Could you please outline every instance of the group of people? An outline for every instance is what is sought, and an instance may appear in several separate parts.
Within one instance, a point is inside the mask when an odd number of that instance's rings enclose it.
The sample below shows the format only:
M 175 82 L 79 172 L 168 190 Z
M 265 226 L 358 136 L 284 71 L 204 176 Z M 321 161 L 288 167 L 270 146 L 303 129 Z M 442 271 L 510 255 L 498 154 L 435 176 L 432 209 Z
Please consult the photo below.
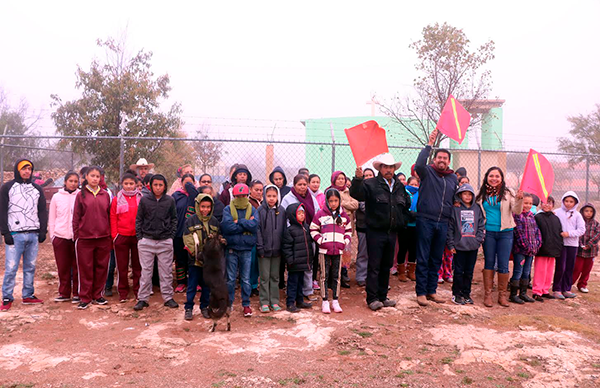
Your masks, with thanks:
M 114 194 L 107 188 L 102 167 L 91 166 L 65 174 L 64 186 L 53 196 L 47 212 L 43 189 L 32 181 L 34 163 L 24 158 L 15 164 L 15 178 L 0 188 L 0 229 L 5 241 L 6 262 L 0 311 L 12 308 L 16 274 L 21 256 L 23 260 L 23 304 L 44 303 L 34 295 L 33 283 L 38 246 L 50 234 L 60 280 L 56 302 L 72 301 L 80 309 L 109 302 L 116 271 L 118 300 L 123 303 L 135 298 L 134 310 L 146 309 L 154 286 L 159 286 L 165 307 L 178 308 L 173 294 L 186 292 L 184 318 L 191 321 L 197 293 L 202 317 L 209 318 L 210 289 L 203 280 L 204 249 L 209 239 L 217 239 L 223 248 L 222 263 L 231 312 L 239 284 L 243 316 L 252 316 L 251 296 L 258 296 L 260 313 L 307 310 L 320 296 L 322 313 L 341 313 L 340 290 L 351 286 L 348 270 L 354 259 L 357 286 L 366 288 L 366 306 L 374 311 L 397 304 L 388 297 L 390 274 L 397 273 L 400 282 L 414 280 L 418 305 L 446 302 L 436 293 L 439 282 L 452 282 L 452 302 L 461 305 L 473 303 L 471 284 L 480 247 L 484 257 L 483 283 L 485 307 L 493 307 L 492 290 L 496 282 L 500 306 L 574 297 L 573 284 L 584 294 L 600 240 L 600 227 L 593 204 L 585 204 L 578 212 L 579 199 L 573 191 L 565 193 L 557 210 L 552 196 L 545 199 L 507 188 L 502 169 L 493 166 L 486 173 L 478 193 L 471 185 L 465 169 L 450 170 L 451 154 L 447 149 L 431 149 L 437 135 L 435 131 L 412 167 L 410 177 L 398 172 L 401 166 L 389 153 L 378 156 L 370 168 L 357 167 L 352 180 L 342 171 L 333 172 L 330 186 L 321 192 L 321 177 L 302 168 L 289 186 L 284 170 L 278 166 L 268 177 L 268 185 L 254 179 L 246 164 L 235 164 L 219 193 L 214 189 L 211 175 L 202 173 L 197 181 L 191 165 L 182 166 L 170 188 L 165 177 L 152 171 L 154 166 L 142 158 L 121 177 L 119 191 Z M 280 300 L 280 291 L 286 289 L 285 307 Z M 513 261 L 512 278 L 509 273 L 509 260 Z M 526 293 L 533 287 L 533 298 Z

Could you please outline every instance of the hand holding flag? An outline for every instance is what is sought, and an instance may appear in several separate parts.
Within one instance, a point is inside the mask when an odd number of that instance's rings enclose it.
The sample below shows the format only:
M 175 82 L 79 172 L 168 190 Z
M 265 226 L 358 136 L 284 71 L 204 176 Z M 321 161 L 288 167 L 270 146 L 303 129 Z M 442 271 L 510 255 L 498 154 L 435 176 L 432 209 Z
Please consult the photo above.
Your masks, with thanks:
M 439 131 L 461 144 L 465 137 L 468 128 L 470 124 L 471 117 L 467 110 L 450 94 L 445 104 L 436 127 Z

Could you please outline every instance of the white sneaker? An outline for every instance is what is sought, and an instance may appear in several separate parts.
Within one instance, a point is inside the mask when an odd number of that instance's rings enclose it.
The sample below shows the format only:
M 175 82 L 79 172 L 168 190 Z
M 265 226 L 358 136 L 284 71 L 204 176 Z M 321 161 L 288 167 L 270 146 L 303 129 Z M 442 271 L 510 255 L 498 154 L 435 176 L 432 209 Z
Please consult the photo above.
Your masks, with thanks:
M 334 312 L 337 313 L 342 313 L 343 311 L 339 304 L 339 302 L 338 300 L 334 300 L 331 302 L 331 306 Z
M 589 289 L 584 287 L 582 288 L 578 288 L 579 291 L 583 293 L 588 293 L 589 291 Z
M 438 278 L 437 284 L 438 283 L 439 284 L 443 284 L 444 282 L 445 281 L 441 278 Z
M 322 304 L 322 312 L 325 314 L 331 314 L 330 305 L 329 301 L 323 301 Z

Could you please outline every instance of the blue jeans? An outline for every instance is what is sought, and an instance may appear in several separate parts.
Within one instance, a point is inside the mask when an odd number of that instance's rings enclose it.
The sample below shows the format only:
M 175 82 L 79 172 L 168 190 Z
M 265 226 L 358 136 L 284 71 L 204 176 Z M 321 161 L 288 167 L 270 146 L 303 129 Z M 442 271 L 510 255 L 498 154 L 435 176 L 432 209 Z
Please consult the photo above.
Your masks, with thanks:
M 252 289 L 256 289 L 258 288 L 259 276 L 259 266 L 257 254 L 256 247 L 254 247 L 251 252 L 252 253 L 251 260 L 250 281 L 251 287 Z
M 210 290 L 203 280 L 203 268 L 198 266 L 190 265 L 188 268 L 188 276 L 187 291 L 186 298 L 185 309 L 193 309 L 194 304 L 194 300 L 197 293 L 197 286 L 201 286 L 200 306 L 200 310 L 209 307 Z
M 251 287 L 250 282 L 251 260 L 251 250 L 245 251 L 241 251 L 228 248 L 226 256 L 227 278 L 227 283 L 229 295 L 230 306 L 233 305 L 235 294 L 235 285 L 239 269 L 241 287 L 242 307 L 250 306 L 250 299 Z
M 514 263 L 513 268 L 513 275 L 510 281 L 524 279 L 529 279 L 530 274 L 533 260 L 533 256 L 526 256 L 522 254 L 513 254 Z
M 290 307 L 295 305 L 297 303 L 303 303 L 303 284 L 305 280 L 305 272 L 288 272 L 287 293 L 286 303 L 286 307 Z
M 14 300 L 13 293 L 15 285 L 15 280 L 21 257 L 23 257 L 23 276 L 22 299 L 34 297 L 34 279 L 36 262 L 38 251 L 38 232 L 26 232 L 24 233 L 17 233 L 13 235 L 14 245 L 5 245 L 5 271 L 2 289 L 3 299 Z
M 485 264 L 484 269 L 489 270 L 497 270 L 498 273 L 505 274 L 509 273 L 509 263 L 513 242 L 513 230 L 500 231 L 502 232 L 487 231 L 483 244 L 483 248 L 485 260 Z
M 448 222 L 438 222 L 422 217 L 417 217 L 416 226 L 417 245 L 416 249 L 417 263 L 415 274 L 416 278 L 416 292 L 417 296 L 428 295 L 435 294 L 437 289 L 438 273 L 442 263 L 442 258 L 447 236 Z

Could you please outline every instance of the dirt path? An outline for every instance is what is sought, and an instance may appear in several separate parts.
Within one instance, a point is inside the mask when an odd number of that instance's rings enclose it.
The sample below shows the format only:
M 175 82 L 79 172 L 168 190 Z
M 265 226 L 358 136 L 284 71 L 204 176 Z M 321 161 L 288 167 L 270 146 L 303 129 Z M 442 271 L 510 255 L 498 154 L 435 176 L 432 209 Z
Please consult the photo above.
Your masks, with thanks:
M 364 304 L 364 290 L 356 287 L 342 291 L 341 302 L 345 313 L 325 316 L 316 309 L 299 313 L 260 314 L 256 311 L 257 299 L 253 298 L 254 317 L 243 319 L 239 306 L 234 313 L 231 332 L 224 332 L 222 324 L 216 333 L 207 333 L 208 324 L 196 310 L 193 322 L 183 321 L 183 308 L 175 311 L 163 307 L 159 295 L 153 295 L 150 308 L 138 314 L 132 310 L 133 302 L 119 304 L 116 297 L 109 298 L 109 304 L 79 311 L 71 303 L 52 303 L 57 287 L 56 270 L 49 244 L 44 244 L 38 263 L 36 295 L 47 301 L 41 306 L 23 306 L 20 302 L 20 278 L 15 291 L 16 302 L 10 312 L 0 314 L 0 387 L 182 387 L 292 387 L 296 386 L 351 387 L 590 387 L 600 386 L 600 272 L 592 273 L 591 293 L 566 302 L 552 301 L 530 305 L 488 309 L 481 305 L 480 285 L 474 285 L 476 305 L 456 306 L 450 303 L 424 308 L 416 306 L 413 283 L 400 283 L 393 278 L 390 296 L 398 300 L 398 306 L 371 313 Z M 450 299 L 450 286 L 444 283 L 438 293 Z M 179 293 L 175 299 L 182 305 L 185 296 Z M 476 281 L 481 282 L 481 272 L 476 270 Z

